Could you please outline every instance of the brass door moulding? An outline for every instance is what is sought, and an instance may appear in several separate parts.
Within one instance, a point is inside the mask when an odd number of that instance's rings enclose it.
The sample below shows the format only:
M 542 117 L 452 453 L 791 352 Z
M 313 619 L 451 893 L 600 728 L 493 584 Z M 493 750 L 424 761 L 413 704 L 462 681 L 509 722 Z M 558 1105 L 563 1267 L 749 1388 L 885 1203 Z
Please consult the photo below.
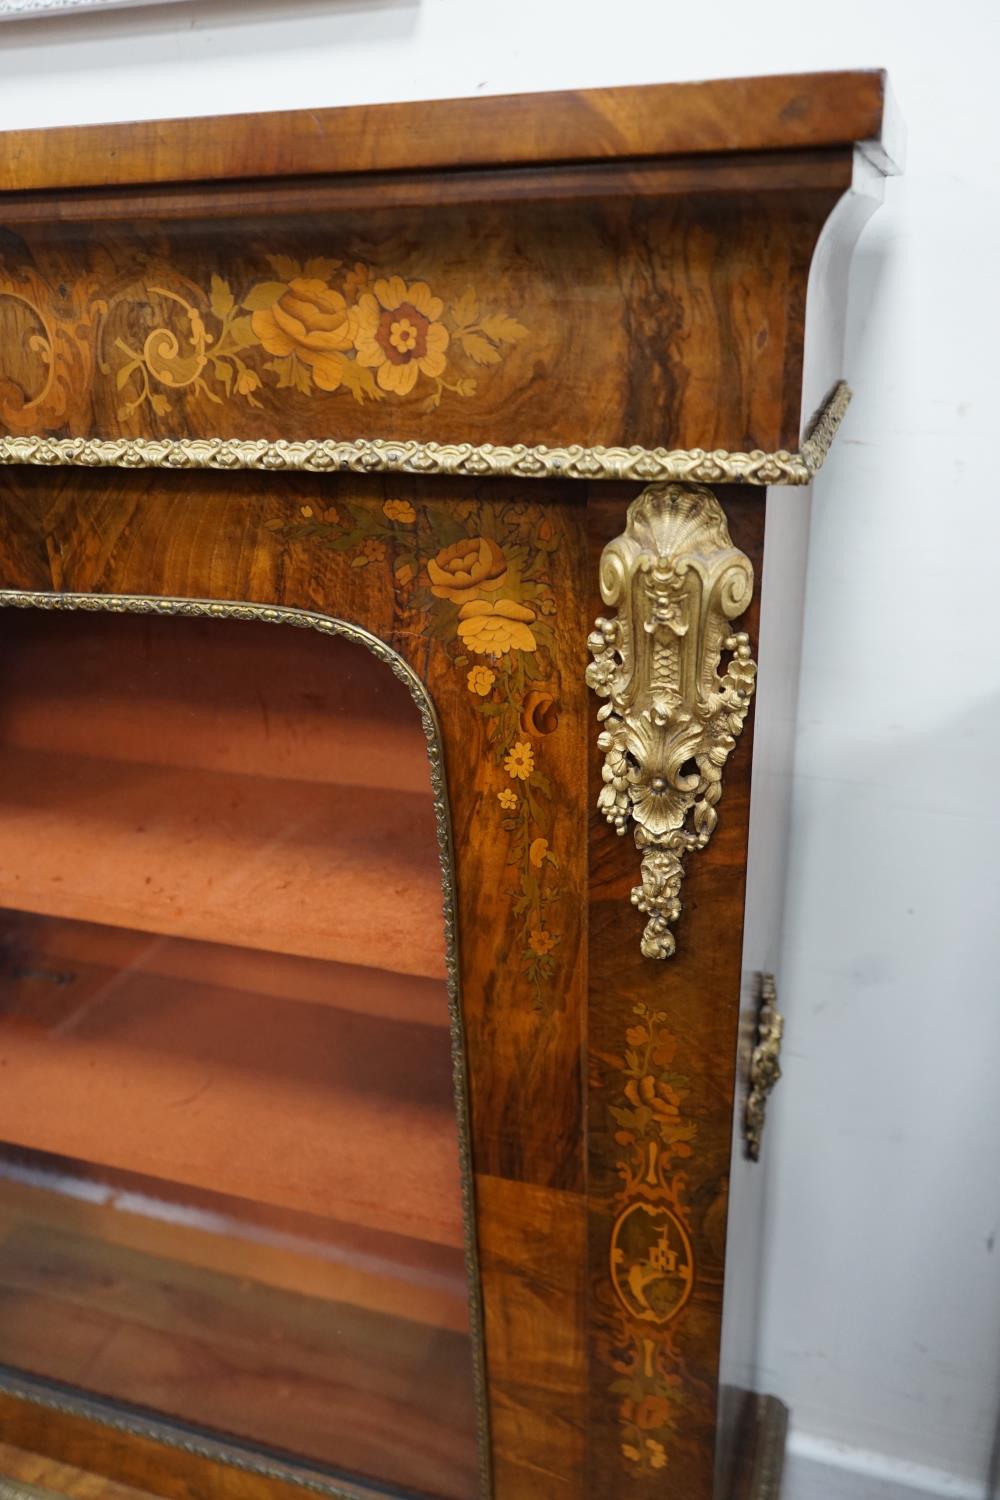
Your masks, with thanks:
M 731 624 L 750 606 L 753 590 L 752 562 L 732 543 L 723 509 L 710 489 L 667 483 L 648 487 L 629 507 L 625 531 L 603 549 L 600 567 L 601 599 L 617 611 L 613 618 L 599 617 L 588 642 L 593 658 L 585 680 L 605 702 L 597 716 L 604 726 L 597 743 L 605 754 L 598 808 L 621 836 L 633 825 L 636 845 L 642 854 L 641 884 L 632 890 L 631 901 L 648 919 L 640 946 L 645 957 L 666 959 L 676 951 L 672 927 L 681 915 L 680 893 L 686 853 L 705 847 L 716 825 L 723 769 L 741 733 L 754 688 L 756 671 L 747 634 L 731 632 Z
M 745 1135 L 747 1154 L 751 1161 L 759 1160 L 768 1096 L 782 1075 L 779 1060 L 784 1021 L 778 1008 L 774 975 L 764 974 L 761 981 L 761 1004 L 758 1021 L 758 1040 L 751 1057 L 749 1072 L 750 1087 L 745 1110 Z
M 182 438 L 60 438 L 31 435 L 0 437 L 0 464 L 134 468 L 198 469 L 376 473 L 556 479 L 768 485 L 807 485 L 822 465 L 852 396 L 842 381 L 836 385 L 808 427 L 799 452 L 741 452 L 573 445 L 562 447 L 432 442 L 380 439 L 287 441 Z

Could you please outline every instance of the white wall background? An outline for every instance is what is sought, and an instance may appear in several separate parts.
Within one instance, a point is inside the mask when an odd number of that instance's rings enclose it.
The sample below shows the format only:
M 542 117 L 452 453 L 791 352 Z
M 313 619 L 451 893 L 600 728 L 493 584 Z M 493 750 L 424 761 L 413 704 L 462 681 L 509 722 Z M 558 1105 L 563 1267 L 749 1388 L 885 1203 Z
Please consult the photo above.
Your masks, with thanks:
M 0 27 L 0 128 L 856 66 L 887 65 L 910 129 L 908 170 L 864 234 L 854 266 L 847 369 L 858 396 L 817 490 L 807 617 L 788 929 L 780 980 L 788 1019 L 785 1076 L 773 1103 L 769 1148 L 772 1193 L 761 1383 L 792 1404 L 796 1431 L 787 1500 L 894 1500 L 915 1490 L 972 1499 L 984 1495 L 1000 1394 L 1000 1014 L 996 987 L 1000 955 L 1000 674 L 997 645 L 1000 526 L 994 433 L 1000 402 L 997 343 L 1000 272 L 1000 9 L 995 0 L 846 0 L 824 6 L 793 0 L 701 0 L 267 0 L 206 0 L 71 20 L 16 23 Z

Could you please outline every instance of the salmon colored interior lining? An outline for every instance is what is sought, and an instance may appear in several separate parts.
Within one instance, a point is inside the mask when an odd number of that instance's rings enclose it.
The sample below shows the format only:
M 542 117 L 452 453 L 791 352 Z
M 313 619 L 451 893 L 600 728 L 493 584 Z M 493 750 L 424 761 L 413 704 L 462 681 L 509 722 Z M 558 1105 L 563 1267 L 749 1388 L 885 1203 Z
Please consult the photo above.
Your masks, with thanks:
M 305 631 L 243 623 L 6 611 L 0 670 L 0 904 L 2 916 L 0 1137 L 18 1145 L 456 1247 L 462 1242 L 457 1135 L 451 1083 L 440 873 L 426 750 L 416 709 L 405 687 L 361 647 Z

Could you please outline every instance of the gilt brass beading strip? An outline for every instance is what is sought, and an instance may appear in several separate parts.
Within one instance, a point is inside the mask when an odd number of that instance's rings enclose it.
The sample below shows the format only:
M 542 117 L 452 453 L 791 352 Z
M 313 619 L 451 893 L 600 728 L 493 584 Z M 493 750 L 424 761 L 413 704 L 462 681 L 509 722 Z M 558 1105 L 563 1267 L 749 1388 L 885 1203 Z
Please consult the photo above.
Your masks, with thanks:
M 800 450 L 734 452 L 633 447 L 588 447 L 579 443 L 566 447 L 401 441 L 383 439 L 280 441 L 223 439 L 91 438 L 59 438 L 39 436 L 7 436 L 0 438 L 0 464 L 87 467 L 244 470 L 326 473 L 406 473 L 418 475 L 632 481 L 645 483 L 680 482 L 708 484 L 807 485 L 822 465 L 852 396 L 843 380 L 837 384 L 807 428 Z

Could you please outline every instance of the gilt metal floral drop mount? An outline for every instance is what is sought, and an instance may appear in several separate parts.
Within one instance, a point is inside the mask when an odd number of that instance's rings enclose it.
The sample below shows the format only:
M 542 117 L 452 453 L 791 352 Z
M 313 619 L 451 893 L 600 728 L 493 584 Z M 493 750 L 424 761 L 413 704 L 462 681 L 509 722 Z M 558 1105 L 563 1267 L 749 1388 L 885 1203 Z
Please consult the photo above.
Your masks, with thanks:
M 632 826 L 641 858 L 641 883 L 631 891 L 632 903 L 648 918 L 640 946 L 645 957 L 666 959 L 675 953 L 674 925 L 680 916 L 685 855 L 706 846 L 716 825 L 724 767 L 742 730 L 754 688 L 756 671 L 748 636 L 731 628 L 752 602 L 753 572 L 750 560 L 732 543 L 723 509 L 712 491 L 699 485 L 652 484 L 630 505 L 624 532 L 604 548 L 599 569 L 602 601 L 617 610 L 612 618 L 599 617 L 588 642 L 593 658 L 586 681 L 605 702 L 597 713 L 604 726 L 597 743 L 605 754 L 598 808 L 621 836 Z

